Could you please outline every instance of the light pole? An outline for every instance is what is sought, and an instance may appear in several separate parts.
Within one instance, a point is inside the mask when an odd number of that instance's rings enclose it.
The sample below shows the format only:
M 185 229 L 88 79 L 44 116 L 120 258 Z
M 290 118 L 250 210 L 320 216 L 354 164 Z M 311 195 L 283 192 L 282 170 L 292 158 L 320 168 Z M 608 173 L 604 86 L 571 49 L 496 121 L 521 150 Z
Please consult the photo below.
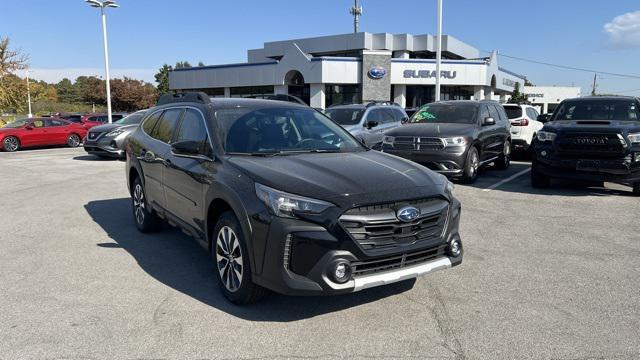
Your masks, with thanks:
M 436 54 L 436 74 L 435 97 L 436 102 L 440 101 L 441 85 L 440 87 L 441 74 L 440 70 L 441 60 L 442 34 L 442 0 L 437 0 L 437 31 Z
M 26 73 L 27 92 L 28 98 L 28 118 L 32 118 L 33 117 L 32 113 L 31 102 L 30 92 L 29 77 L 29 71 L 27 68 Z
M 96 8 L 100 8 L 101 14 L 103 34 L 104 54 L 105 68 L 106 88 L 107 104 L 108 122 L 112 124 L 112 113 L 111 102 L 110 83 L 109 67 L 108 46 L 107 36 L 106 21 L 106 17 L 105 8 L 118 8 L 119 6 L 115 1 L 111 0 L 85 0 L 90 6 Z

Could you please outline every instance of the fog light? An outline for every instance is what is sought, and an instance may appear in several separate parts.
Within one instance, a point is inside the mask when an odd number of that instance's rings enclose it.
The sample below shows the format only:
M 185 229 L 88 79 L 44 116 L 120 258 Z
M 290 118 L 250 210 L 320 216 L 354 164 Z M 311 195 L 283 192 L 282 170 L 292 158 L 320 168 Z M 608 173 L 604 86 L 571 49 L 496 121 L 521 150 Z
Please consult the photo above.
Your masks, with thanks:
M 344 283 L 344 282 L 348 281 L 351 275 L 351 268 L 349 264 L 344 262 L 341 262 L 336 264 L 333 275 L 335 280 L 340 283 Z
M 634 161 L 636 162 L 640 162 L 640 152 L 635 152 L 634 155 Z
M 548 156 L 547 155 L 547 151 L 543 150 L 540 154 L 544 157 Z
M 449 255 L 455 257 L 459 256 L 461 254 L 462 248 L 460 240 L 456 238 L 457 239 L 452 240 L 449 245 L 448 250 Z

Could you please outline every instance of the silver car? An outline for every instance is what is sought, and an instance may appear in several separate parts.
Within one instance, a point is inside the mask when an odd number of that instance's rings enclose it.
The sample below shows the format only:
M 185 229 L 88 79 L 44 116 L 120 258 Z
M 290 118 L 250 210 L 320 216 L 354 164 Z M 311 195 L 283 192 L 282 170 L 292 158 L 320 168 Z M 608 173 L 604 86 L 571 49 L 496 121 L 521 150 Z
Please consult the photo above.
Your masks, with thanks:
M 111 124 L 107 124 L 93 127 L 89 130 L 83 142 L 84 149 L 90 154 L 96 155 L 100 157 L 119 158 L 121 159 L 125 157 L 123 146 L 124 139 L 134 130 L 137 128 L 144 115 L 147 110 L 140 110 L 125 117 Z
M 368 147 L 373 147 L 382 143 L 383 137 L 385 132 L 399 126 L 408 120 L 407 114 L 401 107 L 394 103 L 382 102 L 372 102 L 367 104 L 340 105 L 330 107 L 323 112 L 335 122 L 339 124 L 357 138 L 364 142 Z

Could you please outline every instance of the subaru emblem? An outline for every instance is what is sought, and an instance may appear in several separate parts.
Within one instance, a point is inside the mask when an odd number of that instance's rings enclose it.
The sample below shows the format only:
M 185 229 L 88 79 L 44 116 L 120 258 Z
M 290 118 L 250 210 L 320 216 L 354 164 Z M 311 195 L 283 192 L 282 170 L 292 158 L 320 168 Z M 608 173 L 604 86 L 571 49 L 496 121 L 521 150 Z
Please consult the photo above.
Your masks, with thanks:
M 412 206 L 407 206 L 398 210 L 396 214 L 397 218 L 401 221 L 405 222 L 409 222 L 414 220 L 420 216 L 420 210 Z
M 370 77 L 373 79 L 382 79 L 386 74 L 386 69 L 382 67 L 372 67 L 368 72 L 369 77 Z

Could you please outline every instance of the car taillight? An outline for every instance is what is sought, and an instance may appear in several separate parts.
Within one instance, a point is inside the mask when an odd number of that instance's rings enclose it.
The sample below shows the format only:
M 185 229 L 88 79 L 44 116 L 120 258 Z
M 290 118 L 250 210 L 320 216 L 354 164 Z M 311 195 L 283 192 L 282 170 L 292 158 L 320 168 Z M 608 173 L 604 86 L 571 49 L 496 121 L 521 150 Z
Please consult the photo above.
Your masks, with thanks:
M 520 120 L 512 121 L 511 124 L 513 126 L 528 126 L 529 124 L 529 120 L 526 118 L 524 118 Z

